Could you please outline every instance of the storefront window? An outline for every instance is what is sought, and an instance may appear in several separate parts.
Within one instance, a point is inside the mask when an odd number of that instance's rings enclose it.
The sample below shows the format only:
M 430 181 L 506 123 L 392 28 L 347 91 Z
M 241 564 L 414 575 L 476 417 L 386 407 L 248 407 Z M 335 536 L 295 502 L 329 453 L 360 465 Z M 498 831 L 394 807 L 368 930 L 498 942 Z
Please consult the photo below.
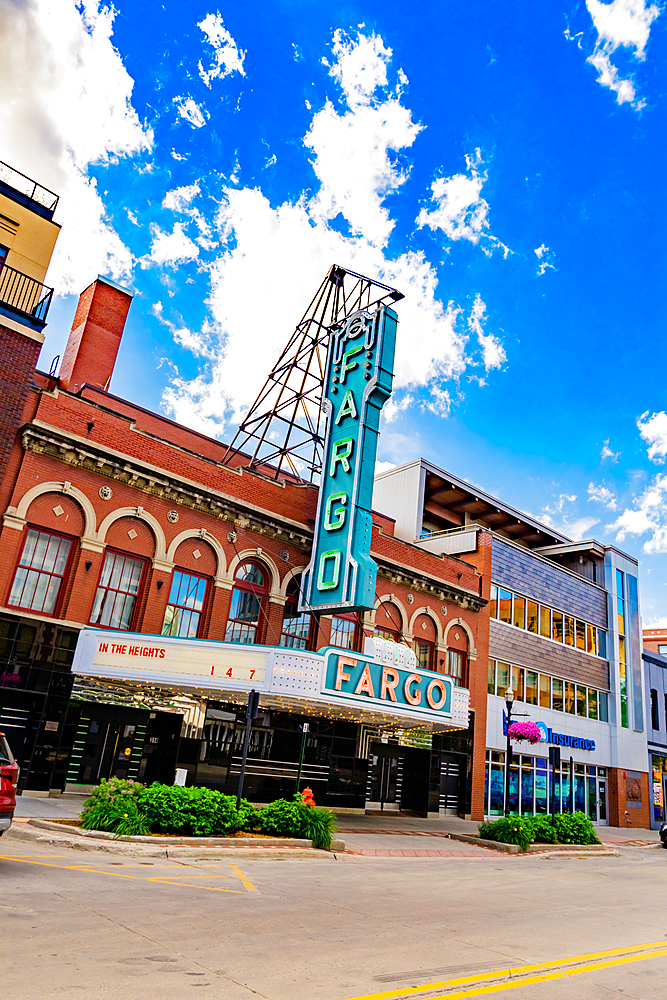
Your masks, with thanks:
M 504 804 L 504 767 L 505 755 L 501 752 L 491 751 L 491 769 L 490 782 L 489 805 L 490 815 L 502 815 Z
M 139 592 L 145 564 L 144 560 L 133 558 L 118 552 L 107 550 L 102 571 L 96 594 L 90 620 L 92 624 L 96 624 L 113 629 L 129 630 L 132 624 L 137 598 Z
M 180 571 L 174 570 L 172 577 L 171 587 L 162 630 L 162 635 L 189 637 L 196 637 L 199 633 L 199 628 L 207 590 L 207 579 Z
M 297 649 L 307 649 L 308 640 L 312 616 L 308 613 L 299 613 L 298 607 L 300 592 L 300 576 L 291 580 L 287 589 L 287 598 L 284 611 L 280 642 L 281 647 Z
M 521 766 L 521 810 L 522 814 L 532 814 L 533 810 L 534 782 L 533 757 L 523 756 Z
M 535 777 L 535 814 L 545 814 L 547 811 L 547 760 L 543 758 L 536 758 Z
M 16 571 L 9 599 L 9 606 L 33 610 L 46 614 L 53 614 L 60 594 L 72 544 L 71 540 L 50 532 L 30 528 L 28 531 Z
M 249 562 L 241 564 L 237 569 L 224 641 L 251 644 L 257 642 L 260 625 L 260 618 L 264 613 L 264 605 L 268 591 L 268 584 L 265 571 L 257 564 Z

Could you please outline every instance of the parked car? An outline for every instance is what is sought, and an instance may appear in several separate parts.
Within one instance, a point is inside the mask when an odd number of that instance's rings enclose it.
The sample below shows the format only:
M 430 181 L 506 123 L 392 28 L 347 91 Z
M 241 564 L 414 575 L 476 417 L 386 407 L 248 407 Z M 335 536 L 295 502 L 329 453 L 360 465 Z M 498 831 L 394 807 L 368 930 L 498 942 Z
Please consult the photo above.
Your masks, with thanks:
M 4 734 L 0 732 L 0 836 L 11 827 L 16 804 L 16 793 L 19 776 L 19 767 L 13 756 Z
M 659 835 L 662 842 L 662 846 L 667 849 L 667 823 L 662 823 L 662 824 L 659 830 Z

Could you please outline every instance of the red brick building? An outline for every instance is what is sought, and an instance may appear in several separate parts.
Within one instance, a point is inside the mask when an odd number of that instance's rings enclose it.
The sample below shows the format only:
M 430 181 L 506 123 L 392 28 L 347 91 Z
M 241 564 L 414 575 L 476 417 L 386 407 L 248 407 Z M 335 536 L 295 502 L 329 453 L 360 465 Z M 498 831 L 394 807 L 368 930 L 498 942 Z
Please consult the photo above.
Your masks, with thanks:
M 161 684 L 72 675 L 71 662 L 81 628 L 115 631 L 259 645 L 308 652 L 330 646 L 363 652 L 365 638 L 378 634 L 413 648 L 419 667 L 452 676 L 459 688 L 470 690 L 470 728 L 433 734 L 396 732 L 358 716 L 356 721 L 329 714 L 266 710 L 254 730 L 248 794 L 260 801 L 291 791 L 303 720 L 310 721 L 304 772 L 322 801 L 354 809 L 374 803 L 425 813 L 448 809 L 483 818 L 491 534 L 481 530 L 475 560 L 435 554 L 395 537 L 392 518 L 374 514 L 371 550 L 378 567 L 377 602 L 372 613 L 321 617 L 297 614 L 298 581 L 309 560 L 317 503 L 317 487 L 247 471 L 242 453 L 224 466 L 225 445 L 109 393 L 109 386 L 132 294 L 100 277 L 81 296 L 58 378 L 35 370 L 35 352 L 10 350 L 22 404 L 3 411 L 4 439 L 12 443 L 0 489 L 0 719 L 21 761 L 23 788 L 59 791 L 67 784 L 92 784 L 110 774 L 171 781 L 174 766 L 188 768 L 190 781 L 231 789 L 242 724 L 241 704 L 212 691 L 198 695 Z M 4 357 L 9 332 L 0 327 Z

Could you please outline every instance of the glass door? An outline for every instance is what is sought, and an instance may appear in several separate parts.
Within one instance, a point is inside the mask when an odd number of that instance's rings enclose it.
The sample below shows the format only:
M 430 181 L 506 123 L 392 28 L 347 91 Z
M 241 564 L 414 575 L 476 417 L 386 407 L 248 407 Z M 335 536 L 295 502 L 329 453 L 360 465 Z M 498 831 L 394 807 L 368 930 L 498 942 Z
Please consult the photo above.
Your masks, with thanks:
M 372 769 L 370 795 L 370 801 L 379 803 L 382 810 L 385 804 L 396 804 L 396 796 L 399 756 L 379 755 L 372 755 Z
M 608 825 L 607 796 L 606 778 L 598 778 L 598 817 L 597 821 L 599 825 Z

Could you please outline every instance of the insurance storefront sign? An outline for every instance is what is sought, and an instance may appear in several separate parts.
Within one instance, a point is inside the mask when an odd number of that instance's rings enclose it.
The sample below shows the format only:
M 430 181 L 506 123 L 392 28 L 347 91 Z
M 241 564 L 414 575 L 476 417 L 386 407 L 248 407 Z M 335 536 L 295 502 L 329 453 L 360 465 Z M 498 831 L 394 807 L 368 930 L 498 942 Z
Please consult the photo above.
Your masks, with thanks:
M 468 727 L 469 690 L 456 687 L 450 677 L 417 669 L 412 652 L 404 647 L 376 642 L 370 655 L 352 654 L 347 650 L 330 648 L 317 653 L 270 647 L 86 629 L 80 634 L 71 671 L 78 676 L 101 678 L 134 685 L 148 684 L 181 693 L 218 699 L 245 697 L 251 689 L 258 690 L 264 707 L 286 709 L 315 715 L 319 708 L 349 719 L 407 727 L 421 727 L 434 731 Z

